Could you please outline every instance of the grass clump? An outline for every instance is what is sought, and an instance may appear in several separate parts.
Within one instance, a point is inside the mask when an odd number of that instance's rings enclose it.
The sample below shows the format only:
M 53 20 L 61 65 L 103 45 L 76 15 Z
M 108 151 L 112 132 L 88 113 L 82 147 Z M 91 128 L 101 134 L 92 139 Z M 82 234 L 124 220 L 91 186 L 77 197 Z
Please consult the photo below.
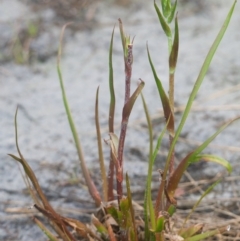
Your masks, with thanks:
M 174 112 L 174 80 L 178 57 L 179 41 L 179 35 L 178 20 L 176 15 L 177 1 L 172 4 L 170 0 L 161 0 L 160 5 L 154 1 L 154 7 L 158 16 L 160 25 L 167 37 L 169 57 L 169 90 L 167 94 L 155 69 L 148 46 L 147 51 L 149 62 L 158 91 L 164 113 L 166 124 L 155 144 L 153 140 L 153 131 L 149 112 L 142 91 L 145 84 L 141 79 L 136 89 L 131 94 L 131 83 L 134 39 L 124 34 L 123 23 L 119 18 L 119 26 L 122 44 L 125 73 L 125 93 L 120 132 L 118 136 L 114 130 L 115 102 L 113 61 L 112 57 L 114 33 L 113 29 L 109 50 L 109 85 L 110 99 L 108 124 L 109 128 L 109 138 L 106 142 L 109 146 L 109 160 L 108 175 L 105 169 L 101 133 L 98 114 L 98 88 L 96 93 L 95 108 L 95 120 L 98 144 L 98 151 L 103 193 L 99 193 L 88 171 L 82 148 L 67 100 L 60 66 L 61 52 L 61 46 L 64 30 L 67 24 L 63 28 L 60 40 L 57 68 L 65 108 L 75 144 L 84 178 L 90 194 L 98 209 L 92 216 L 90 225 L 83 223 L 78 220 L 64 217 L 57 213 L 48 201 L 43 192 L 34 173 L 24 158 L 18 146 L 17 123 L 17 111 L 15 117 L 16 144 L 19 156 L 9 155 L 21 163 L 29 181 L 29 190 L 35 202 L 34 207 L 48 219 L 55 233 L 49 230 L 41 221 L 34 217 L 34 221 L 43 231 L 50 240 L 62 240 L 66 241 L 85 240 L 137 241 L 146 240 L 183 240 L 192 241 L 203 240 L 216 234 L 220 234 L 229 230 L 227 225 L 215 229 L 202 232 L 204 226 L 200 223 L 186 227 L 185 225 L 190 215 L 188 215 L 183 224 L 177 224 L 178 228 L 173 228 L 171 220 L 176 211 L 177 203 L 175 196 L 176 190 L 184 173 L 189 165 L 202 160 L 214 162 L 226 168 L 228 172 L 232 171 L 231 165 L 224 159 L 214 155 L 201 154 L 211 141 L 237 118 L 225 124 L 197 148 L 189 153 L 176 165 L 174 158 L 174 150 L 181 132 L 189 114 L 191 107 L 208 69 L 219 44 L 229 24 L 236 2 L 232 6 L 223 24 L 204 61 L 185 108 L 179 125 L 175 129 Z M 132 194 L 128 175 L 123 172 L 123 155 L 129 118 L 135 102 L 139 95 L 141 96 L 148 126 L 149 138 L 149 151 L 148 170 L 143 209 L 143 215 L 138 215 L 137 210 L 142 208 L 132 200 Z M 169 149 L 165 164 L 160 173 L 161 178 L 156 199 L 152 199 L 151 188 L 153 166 L 165 132 L 169 134 Z M 220 180 L 218 180 L 205 191 L 193 207 L 193 212 L 204 197 L 213 190 Z M 122 190 L 124 179 L 126 183 L 126 191 Z M 116 195 L 114 192 L 116 186 Z

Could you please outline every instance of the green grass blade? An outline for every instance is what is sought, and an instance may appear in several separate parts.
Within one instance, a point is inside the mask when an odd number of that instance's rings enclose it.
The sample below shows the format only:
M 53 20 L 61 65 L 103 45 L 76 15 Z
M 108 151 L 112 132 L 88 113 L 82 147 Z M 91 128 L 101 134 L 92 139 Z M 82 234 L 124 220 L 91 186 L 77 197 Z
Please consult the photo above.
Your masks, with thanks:
M 146 229 L 145 230 L 145 239 L 148 239 L 149 235 L 148 225 L 145 223 L 148 223 L 148 212 L 149 212 L 151 224 L 151 227 L 154 231 L 156 228 L 156 221 L 153 204 L 152 201 L 151 192 L 152 172 L 154 163 L 159 149 L 161 144 L 162 140 L 167 128 L 168 122 L 166 124 L 159 136 L 157 142 L 155 149 L 153 151 L 153 139 L 152 128 L 151 119 L 149 113 L 143 94 L 141 94 L 144 110 L 147 121 L 149 134 L 149 152 L 148 171 L 146 187 L 146 188 L 144 200 L 145 224 Z
M 152 157 L 153 165 L 156 159 L 156 157 L 158 153 L 158 151 L 161 145 L 163 137 L 167 129 L 167 126 L 168 122 L 167 122 L 164 128 L 160 134 L 158 138 L 156 146 L 153 153 L 153 159 Z
M 127 39 L 125 35 L 123 28 L 122 20 L 120 18 L 118 19 L 119 23 L 119 26 L 121 38 L 123 50 L 124 56 L 124 62 L 127 55 L 127 47 L 126 49 L 127 43 L 126 45 Z M 128 40 L 129 42 L 129 39 Z
M 154 6 L 158 16 L 160 24 L 168 39 L 168 50 L 169 54 L 170 54 L 172 47 L 172 33 L 170 27 L 164 18 L 164 17 L 158 7 L 155 0 L 154 1 Z M 171 3 L 169 2 L 170 4 L 170 8 L 168 10 L 163 8 L 163 14 L 167 16 L 170 14 L 171 8 Z M 167 11 L 167 15 L 166 13 Z
M 217 163 L 217 164 L 221 165 L 226 168 L 226 169 L 230 174 L 232 171 L 232 167 L 230 163 L 226 160 L 220 157 L 213 155 L 201 154 L 203 155 L 200 155 L 196 156 L 196 157 L 193 161 L 193 162 L 201 160 Z
M 97 89 L 96 95 L 95 112 L 95 123 L 97 135 L 98 148 L 99 164 L 100 164 L 101 176 L 102 185 L 104 201 L 107 202 L 108 200 L 108 192 L 107 179 L 105 167 L 104 162 L 103 150 L 102 146 L 101 129 L 100 131 L 99 116 L 98 104 L 99 94 L 99 86 Z
M 114 82 L 113 65 L 112 60 L 113 46 L 114 28 L 112 32 L 111 40 L 109 50 L 109 83 L 110 99 L 109 116 L 109 123 L 108 121 L 109 127 L 109 133 L 114 133 L 114 126 L 115 108 L 115 104 L 116 100 L 115 99 Z
M 132 197 L 131 193 L 130 184 L 129 178 L 127 172 L 126 175 L 126 179 L 127 195 L 129 203 L 129 207 L 131 216 L 131 225 L 133 230 L 132 235 L 133 236 L 131 240 L 134 241 L 138 241 L 138 237 L 135 223 L 135 218 L 134 209 L 132 203 Z
M 152 171 L 153 167 L 153 134 L 152 130 L 151 117 L 150 117 L 146 102 L 145 101 L 143 94 L 141 92 L 141 97 L 144 109 L 145 114 L 147 121 L 149 137 L 149 153 L 148 168 L 148 172 L 146 186 L 144 201 L 145 230 L 145 239 L 148 240 L 149 238 L 149 220 L 148 213 L 150 214 L 150 218 L 151 224 L 152 229 L 155 230 L 156 226 L 154 211 L 151 194 Z
M 115 104 L 116 100 L 115 100 L 114 81 L 113 65 L 112 61 L 113 45 L 113 40 L 115 27 L 114 27 L 112 32 L 109 50 L 109 87 L 110 97 L 109 116 L 108 123 L 109 129 L 109 133 L 114 133 L 114 127 L 115 109 Z M 114 186 L 113 181 L 114 183 L 114 163 L 112 155 L 110 151 L 110 158 L 108 174 L 108 200 L 110 201 L 114 200 L 114 196 L 113 192 Z
M 91 224 L 93 224 L 96 228 L 97 230 L 103 237 L 107 235 L 108 233 L 107 229 L 103 223 L 99 221 L 99 220 L 93 213 L 91 216 Z
M 158 16 L 160 24 L 161 24 L 161 26 L 165 33 L 168 38 L 171 38 L 172 35 L 171 30 L 169 26 L 165 20 L 162 14 L 155 1 L 154 2 L 154 6 Z
M 141 79 L 141 82 L 140 83 L 134 92 L 131 96 L 127 103 L 124 105 L 122 114 L 122 118 L 125 119 L 129 118 L 130 115 L 134 104 L 137 98 L 141 92 L 145 84 Z
M 176 69 L 178 55 L 179 43 L 179 35 L 178 20 L 176 16 L 175 21 L 175 31 L 173 44 L 169 58 L 169 62 L 170 74 L 173 74 L 175 71 L 175 67 Z
M 164 225 L 165 221 L 166 221 L 164 216 L 159 216 L 161 217 L 158 217 L 156 226 L 156 230 L 154 230 L 154 232 L 159 233 L 163 231 L 164 229 L 165 223 Z
M 70 127 L 74 140 L 78 155 L 80 162 L 81 168 L 90 194 L 94 200 L 97 206 L 100 206 L 101 202 L 101 198 L 91 178 L 85 163 L 85 159 L 83 153 L 80 141 L 75 126 L 71 113 L 68 103 L 63 82 L 62 74 L 60 66 L 61 55 L 62 49 L 62 42 L 64 31 L 67 25 L 64 25 L 62 29 L 62 33 L 61 34 L 59 48 L 58 53 L 57 70 L 61 88 L 63 101 L 66 112 L 68 119 Z
M 198 241 L 205 240 L 205 239 L 213 236 L 217 234 L 221 234 L 229 231 L 230 230 L 230 226 L 228 225 L 229 226 L 225 226 L 214 230 L 208 231 L 205 232 L 194 236 L 189 238 L 184 239 L 184 241 Z
M 219 184 L 221 180 L 218 180 L 215 182 L 209 187 L 207 189 L 201 196 L 199 199 L 194 205 L 190 212 L 187 216 L 185 220 L 184 221 L 182 228 L 183 228 L 186 223 L 191 215 L 199 205 L 200 203 L 203 199 L 204 198 L 215 188 L 215 186 Z
M 149 205 L 148 204 L 148 190 L 147 192 L 148 188 L 148 178 L 145 187 L 146 185 L 146 189 L 144 195 L 144 224 L 145 222 L 144 229 L 144 234 L 145 240 L 149 240 L 150 235 L 149 226 L 149 217 L 148 212 L 149 214 L 148 209 Z
M 113 164 L 116 168 L 116 177 L 119 182 L 121 182 L 123 180 L 122 173 L 122 169 L 120 165 L 119 166 L 118 157 L 119 140 L 117 136 L 117 135 L 113 133 L 109 133 L 110 138 L 111 139 L 107 141 L 107 143 L 110 147 L 111 155 L 113 162 Z
M 167 21 L 169 22 L 167 23 L 171 23 L 174 17 L 176 11 L 177 5 L 177 0 L 175 0 L 175 2 L 171 9 L 171 12 L 169 16 Z
M 190 163 L 194 162 L 194 159 L 209 145 L 219 134 L 231 124 L 236 121 L 240 119 L 240 117 L 236 117 L 238 118 L 235 118 L 228 122 L 217 130 L 216 132 L 205 141 L 204 141 L 202 145 L 201 145 L 195 150 L 191 156 L 190 160 L 189 158 Z
M 161 0 L 161 4 L 163 13 L 166 18 L 168 17 L 171 11 L 171 0 Z
M 42 222 L 35 217 L 33 217 L 33 220 L 38 226 L 42 231 L 48 238 L 50 241 L 61 241 L 53 234 L 52 233 Z
M 165 92 L 160 79 L 159 79 L 155 70 L 155 68 L 152 62 L 148 47 L 147 45 L 147 50 L 149 62 L 152 70 L 153 74 L 158 90 L 162 105 L 164 113 L 165 119 L 170 121 L 168 121 L 167 129 L 171 135 L 174 135 L 174 120 L 170 105 L 169 100 Z
M 182 229 L 179 232 L 178 230 L 178 235 L 185 239 L 191 237 L 200 233 L 202 233 L 202 232 L 204 225 L 205 224 L 200 224 L 202 223 L 198 224 L 192 225 L 186 228 Z

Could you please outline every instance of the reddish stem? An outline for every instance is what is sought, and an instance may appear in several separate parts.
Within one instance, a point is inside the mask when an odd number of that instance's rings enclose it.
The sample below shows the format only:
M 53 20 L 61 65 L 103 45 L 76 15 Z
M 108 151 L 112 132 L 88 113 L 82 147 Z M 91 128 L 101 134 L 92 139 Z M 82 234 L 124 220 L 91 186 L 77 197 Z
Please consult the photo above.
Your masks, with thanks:
M 173 114 L 173 120 L 174 118 L 174 73 L 170 73 L 169 78 L 169 101 L 171 110 Z M 174 170 L 174 162 L 175 164 L 174 157 L 174 149 L 173 151 L 170 158 L 169 173 L 169 177 L 173 174 Z M 169 145 L 171 146 L 174 136 L 173 137 L 170 133 L 169 135 Z M 173 123 L 173 136 L 175 133 L 174 120 Z
M 108 180 L 108 201 L 113 201 L 114 199 L 113 189 L 113 185 L 114 169 L 114 163 L 111 151 L 110 153 L 110 160 L 108 174 L 107 178 Z
M 122 197 L 122 190 L 123 170 L 123 153 L 125 140 L 127 128 L 128 123 L 129 115 L 125 116 L 124 115 L 122 116 L 121 129 L 119 141 L 118 154 L 118 160 L 120 169 L 117 173 L 117 187 L 118 201 L 120 201 Z M 129 101 L 130 95 L 130 89 L 132 70 L 133 56 L 132 52 L 133 44 L 129 44 L 128 47 L 127 55 L 124 59 L 125 63 L 125 97 L 124 104 L 125 104 Z

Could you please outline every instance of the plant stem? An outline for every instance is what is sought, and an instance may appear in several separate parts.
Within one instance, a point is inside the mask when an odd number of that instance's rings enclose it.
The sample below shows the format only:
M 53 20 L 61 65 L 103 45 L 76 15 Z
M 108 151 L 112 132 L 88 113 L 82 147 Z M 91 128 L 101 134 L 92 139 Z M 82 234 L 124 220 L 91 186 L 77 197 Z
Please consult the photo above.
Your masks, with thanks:
M 112 33 L 110 45 L 109 50 L 109 83 L 110 99 L 109 114 L 108 123 L 109 129 L 109 133 L 114 133 L 114 126 L 115 106 L 115 100 L 114 83 L 113 66 L 112 62 L 113 42 L 114 31 L 115 27 L 114 26 Z M 113 189 L 114 177 L 114 164 L 112 152 L 110 150 L 110 158 L 108 174 L 107 178 L 108 180 L 108 201 L 113 201 L 114 199 Z
M 112 153 L 110 153 L 110 160 L 108 174 L 107 179 L 108 177 L 108 201 L 110 201 L 114 200 L 113 189 L 113 185 L 114 169 L 114 164 L 113 160 Z
M 119 202 L 122 198 L 122 190 L 123 172 L 123 151 L 124 147 L 125 139 L 127 129 L 128 117 L 126 120 L 126 118 L 122 120 L 121 126 L 121 130 L 119 142 L 118 155 L 118 159 L 120 170 L 117 171 L 117 190 L 118 200 Z
M 174 73 L 171 73 L 170 71 L 169 78 L 169 102 L 171 110 L 173 114 L 173 119 L 175 119 L 174 112 Z M 171 158 L 169 168 L 169 175 L 171 176 L 174 171 L 174 149 L 173 152 L 171 154 Z M 173 137 L 170 133 L 169 135 L 169 146 L 171 146 L 174 136 Z M 175 124 L 173 120 L 173 135 L 175 131 Z
M 132 70 L 133 56 L 132 52 L 133 46 L 134 45 L 130 44 L 128 46 L 128 54 L 126 59 L 125 57 L 125 104 L 127 103 L 130 97 L 130 88 L 131 80 Z
M 163 193 L 164 195 L 164 189 L 166 185 L 166 181 L 165 177 L 163 180 L 163 176 L 161 173 L 161 180 L 159 189 L 157 195 L 155 206 L 155 217 L 158 217 L 158 213 L 160 209 L 161 210 L 163 211 L 164 210 L 164 206 L 163 204 L 164 200 L 163 196 L 164 198 Z
M 121 169 L 119 173 L 117 170 L 117 175 L 121 175 L 117 177 L 117 187 L 118 201 L 120 201 L 122 197 L 122 190 L 123 170 L 123 153 L 125 140 L 127 128 L 128 123 L 129 115 L 123 116 L 125 115 L 122 116 L 121 129 L 119 141 L 118 154 L 118 159 L 119 165 Z M 124 106 L 129 101 L 130 95 L 130 89 L 132 70 L 133 56 L 132 52 L 133 44 L 128 44 L 127 51 L 127 55 L 124 59 L 125 63 L 125 95 Z
M 108 189 L 106 173 L 104 162 L 104 158 L 103 154 L 102 143 L 101 133 L 99 121 L 99 113 L 98 104 L 99 90 L 99 86 L 97 89 L 95 107 L 95 123 L 97 135 L 98 148 L 99 164 L 100 164 L 101 176 L 102 183 L 103 197 L 104 201 L 107 202 L 108 198 Z

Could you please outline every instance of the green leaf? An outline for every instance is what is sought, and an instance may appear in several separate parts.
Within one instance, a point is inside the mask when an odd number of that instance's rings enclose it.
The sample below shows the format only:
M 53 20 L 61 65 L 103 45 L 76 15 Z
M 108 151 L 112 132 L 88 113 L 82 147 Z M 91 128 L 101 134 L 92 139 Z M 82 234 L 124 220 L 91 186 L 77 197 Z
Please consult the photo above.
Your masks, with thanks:
M 154 164 L 159 150 L 162 142 L 163 137 L 167 129 L 168 123 L 170 119 L 168 119 L 163 130 L 161 132 L 157 140 L 157 142 L 156 146 L 154 150 L 152 159 L 153 163 Z
M 126 229 L 130 228 L 132 222 L 131 221 L 131 215 L 129 211 L 130 207 L 130 204 L 128 198 L 122 198 L 120 201 L 119 210 L 120 208 L 119 221 L 120 224 L 119 224 L 122 228 Z
M 110 206 L 106 208 L 108 214 L 110 214 L 118 224 L 119 220 L 119 212 L 114 206 Z
M 217 163 L 217 164 L 221 165 L 226 168 L 229 173 L 233 172 L 232 171 L 232 167 L 230 163 L 226 160 L 220 157 L 213 155 L 201 154 L 203 155 L 199 155 L 194 158 L 192 162 L 196 162 L 200 160 L 211 162 Z
M 167 0 L 167 4 L 165 10 L 164 12 L 163 10 L 164 17 L 167 18 L 168 18 L 171 13 L 171 0 L 169 0 L 168 2 Z
M 107 235 L 108 233 L 107 229 L 106 228 L 98 219 L 99 218 L 96 218 L 92 213 L 91 218 L 91 223 L 96 227 L 98 232 L 103 235 Z
M 119 143 L 119 141 L 117 135 L 113 133 L 109 133 L 110 139 L 110 146 L 113 153 L 117 160 L 118 147 Z
M 176 206 L 174 205 L 170 205 L 167 211 L 169 214 L 171 218 L 176 211 Z
M 122 198 L 120 202 L 120 210 L 124 213 L 126 213 L 129 209 L 129 200 L 126 198 Z
M 123 28 L 122 20 L 120 18 L 118 19 L 119 23 L 120 34 L 121 36 L 122 44 L 124 56 L 124 62 L 126 58 L 128 53 L 127 52 L 127 47 L 129 42 L 130 44 L 130 38 L 129 36 L 125 36 L 125 34 Z
M 163 9 L 165 9 L 166 6 L 168 1 L 170 0 L 160 0 L 162 8 Z
M 190 157 L 189 162 L 189 164 L 194 162 L 196 158 L 210 143 L 225 129 L 234 122 L 240 119 L 240 117 L 236 117 L 238 118 L 235 118 L 225 124 L 221 127 L 211 136 L 205 141 L 204 141 L 202 145 L 201 145 L 194 151 Z M 221 161 L 218 161 L 220 164 L 224 162 Z M 228 167 L 228 166 L 225 162 L 226 167 Z
M 158 16 L 159 20 L 160 23 L 163 30 L 168 38 L 171 38 L 172 34 L 171 35 L 171 30 L 169 26 L 165 20 L 155 1 L 154 2 L 154 6 Z
M 61 241 L 53 234 L 52 233 L 42 222 L 35 217 L 33 217 L 33 220 L 38 226 L 42 231 L 48 238 L 50 241 Z
M 177 62 L 178 55 L 179 43 L 179 37 L 178 20 L 176 16 L 175 21 L 175 31 L 173 44 L 169 58 L 169 62 L 170 72 L 172 75 L 175 71 L 176 66 Z
M 102 188 L 103 192 L 104 200 L 106 203 L 108 200 L 108 193 L 107 178 L 104 161 L 103 151 L 102 144 L 101 132 L 100 128 L 99 119 L 98 100 L 99 96 L 99 88 L 98 86 L 96 94 L 95 111 L 95 123 L 97 136 L 98 150 L 98 154 L 100 167 L 101 173 Z
M 110 98 L 109 115 L 108 119 L 109 133 L 114 133 L 114 127 L 115 109 L 115 104 L 116 100 L 115 99 L 114 82 L 113 65 L 112 61 L 113 47 L 113 40 L 115 27 L 114 27 L 112 32 L 110 45 L 109 50 L 109 86 Z M 110 154 L 109 168 L 108 175 L 108 200 L 110 201 L 114 200 L 114 196 L 113 192 L 114 186 L 114 162 L 112 154 Z
M 184 239 L 187 238 L 191 237 L 197 234 L 202 233 L 202 230 L 204 226 L 203 224 L 197 224 L 195 225 L 194 225 L 184 229 L 181 229 L 178 233 L 178 235 L 184 238 Z
M 109 123 L 108 121 L 109 129 L 109 133 L 114 133 L 114 125 L 115 107 L 115 98 L 114 83 L 113 66 L 112 60 L 113 46 L 114 28 L 112 32 L 111 40 L 109 50 L 109 83 L 110 99 L 109 116 Z
M 62 49 L 62 42 L 64 34 L 64 31 L 68 24 L 65 24 L 62 29 L 59 46 L 57 62 L 57 70 L 60 84 L 62 93 L 62 97 L 66 113 L 68 118 L 69 124 L 73 137 L 77 151 L 78 156 L 80 161 L 81 168 L 90 194 L 94 200 L 97 206 L 101 206 L 101 198 L 95 186 L 86 166 L 86 164 L 84 156 L 79 137 L 78 136 L 77 132 L 68 103 L 67 97 L 65 91 L 60 64 Z
M 215 182 L 209 187 L 207 189 L 201 196 L 199 199 L 194 205 L 190 212 L 187 216 L 185 220 L 184 221 L 183 226 L 185 225 L 191 215 L 199 205 L 200 203 L 203 199 L 204 198 L 213 190 L 215 186 L 219 184 L 221 180 L 218 180 Z M 188 237 L 190 237 L 189 235 Z
M 152 69 L 153 74 L 158 90 L 162 105 L 164 113 L 165 119 L 165 120 L 169 120 L 168 121 L 167 129 L 172 136 L 174 135 L 174 120 L 173 116 L 174 116 L 171 109 L 170 105 L 169 100 L 165 92 L 160 79 L 158 77 L 151 59 L 148 47 L 147 45 L 147 50 L 149 62 Z
M 162 5 L 162 9 L 164 17 L 167 18 L 169 15 L 171 11 L 171 0 L 161 0 Z
M 137 238 L 137 232 L 135 222 L 135 218 L 134 209 L 132 203 L 132 198 L 131 194 L 130 183 L 129 178 L 127 172 L 126 174 L 126 179 L 127 195 L 129 203 L 129 209 L 131 217 L 131 220 L 129 220 L 131 225 L 131 228 L 132 232 L 130 232 L 131 236 L 131 239 L 129 240 L 135 241 L 139 240 Z
M 148 212 L 150 215 L 151 225 L 152 229 L 156 229 L 156 225 L 154 211 L 152 201 L 151 192 L 152 172 L 154 159 L 153 156 L 153 136 L 151 120 L 147 106 L 143 95 L 141 92 L 141 96 L 145 114 L 147 120 L 149 136 L 149 152 L 148 169 L 148 173 L 146 185 L 144 201 L 144 209 L 145 229 L 145 239 L 148 240 L 149 238 L 149 221 Z
M 123 109 L 122 117 L 123 119 L 127 119 L 129 117 L 132 110 L 134 104 L 138 96 L 141 92 L 145 84 L 141 79 L 141 82 L 128 101 L 124 106 Z
M 160 134 L 158 138 L 156 146 L 153 152 L 153 143 L 152 127 L 151 120 L 145 100 L 143 94 L 141 94 L 143 104 L 148 126 L 149 134 L 149 153 L 148 174 L 147 178 L 145 194 L 144 201 L 144 208 L 145 228 L 145 239 L 148 240 L 150 235 L 148 226 L 149 219 L 148 214 L 149 212 L 151 224 L 151 228 L 155 231 L 156 227 L 155 215 L 152 201 L 151 192 L 152 172 L 154 163 L 161 144 L 162 140 L 167 128 L 168 122 L 166 124 L 164 128 Z
M 109 133 L 110 139 L 107 143 L 110 147 L 111 151 L 111 156 L 113 159 L 113 161 L 115 165 L 117 172 L 117 179 L 120 181 L 122 181 L 122 169 L 118 161 L 118 151 L 119 141 L 117 135 L 113 133 Z
M 217 234 L 221 234 L 229 231 L 230 230 L 230 226 L 228 225 L 229 226 L 224 226 L 220 228 L 202 233 L 189 238 L 184 239 L 184 241 L 196 241 L 205 240 L 205 239 L 213 236 Z
M 171 23 L 174 17 L 177 5 L 177 0 L 176 0 L 173 6 L 172 6 L 170 15 L 168 17 L 168 21 L 167 19 L 168 23 Z
M 164 216 L 160 216 L 157 220 L 156 228 L 154 232 L 159 233 L 163 231 L 164 230 L 164 226 L 165 218 Z

